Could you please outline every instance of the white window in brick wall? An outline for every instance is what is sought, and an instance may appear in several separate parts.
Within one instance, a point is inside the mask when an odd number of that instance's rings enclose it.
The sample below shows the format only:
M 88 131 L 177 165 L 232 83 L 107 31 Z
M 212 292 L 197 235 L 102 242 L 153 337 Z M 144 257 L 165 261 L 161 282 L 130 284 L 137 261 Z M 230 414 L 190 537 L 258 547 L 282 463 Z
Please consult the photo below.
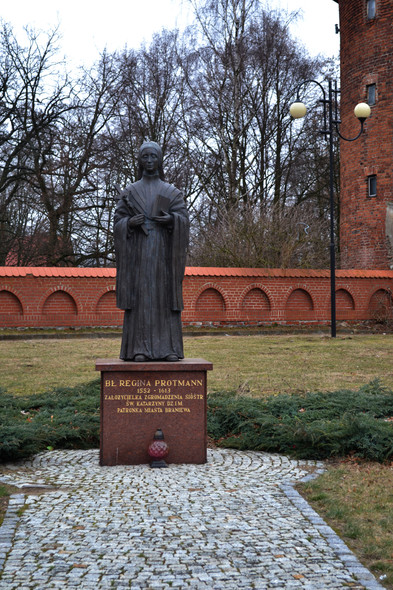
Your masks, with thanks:
M 368 197 L 376 197 L 377 195 L 377 179 L 376 175 L 371 175 L 367 177 L 368 183 Z
M 374 106 L 376 103 L 376 85 L 375 83 L 373 84 L 367 85 L 367 102 L 369 106 Z
M 367 18 L 370 20 L 375 18 L 376 14 L 376 0 L 367 0 L 366 5 L 367 3 Z

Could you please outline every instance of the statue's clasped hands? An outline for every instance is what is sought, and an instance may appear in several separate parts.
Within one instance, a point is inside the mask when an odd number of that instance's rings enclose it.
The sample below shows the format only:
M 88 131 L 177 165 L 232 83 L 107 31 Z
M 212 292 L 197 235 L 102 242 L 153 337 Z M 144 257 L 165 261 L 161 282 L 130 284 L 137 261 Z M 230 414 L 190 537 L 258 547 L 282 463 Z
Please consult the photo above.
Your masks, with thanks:
M 153 219 L 156 223 L 161 224 L 159 225 L 169 226 L 173 225 L 173 216 L 167 212 L 161 211 L 161 214 L 158 216 L 154 216 Z
M 171 214 L 162 211 L 160 216 L 153 216 L 153 220 L 160 225 L 169 227 L 173 225 L 173 217 Z M 140 226 L 144 224 L 146 219 L 144 214 L 138 214 L 128 219 L 128 227 L 131 229 Z
M 133 228 L 140 226 L 145 222 L 145 215 L 143 214 L 138 214 L 134 216 L 129 218 L 128 221 L 128 226 L 130 229 Z

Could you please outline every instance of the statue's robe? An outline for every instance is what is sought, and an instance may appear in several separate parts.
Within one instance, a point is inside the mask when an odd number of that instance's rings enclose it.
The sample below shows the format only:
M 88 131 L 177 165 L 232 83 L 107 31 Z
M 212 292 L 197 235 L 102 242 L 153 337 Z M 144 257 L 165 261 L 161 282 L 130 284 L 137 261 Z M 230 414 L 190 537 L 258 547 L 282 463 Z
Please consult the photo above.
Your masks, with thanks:
M 125 310 L 120 358 L 124 360 L 132 360 L 135 355 L 142 354 L 151 360 L 165 359 L 168 355 L 174 354 L 184 359 L 181 320 L 181 312 L 183 308 L 182 283 L 184 275 L 189 231 L 189 218 L 182 194 L 178 189 L 156 177 L 143 176 L 142 179 L 126 188 L 121 195 L 115 212 L 114 229 L 114 236 L 117 271 L 116 284 L 117 306 Z M 151 219 L 158 194 L 169 199 L 169 212 L 173 218 L 173 222 L 170 226 L 160 225 Z M 139 213 L 145 213 L 145 223 L 141 226 L 129 229 L 127 220 Z

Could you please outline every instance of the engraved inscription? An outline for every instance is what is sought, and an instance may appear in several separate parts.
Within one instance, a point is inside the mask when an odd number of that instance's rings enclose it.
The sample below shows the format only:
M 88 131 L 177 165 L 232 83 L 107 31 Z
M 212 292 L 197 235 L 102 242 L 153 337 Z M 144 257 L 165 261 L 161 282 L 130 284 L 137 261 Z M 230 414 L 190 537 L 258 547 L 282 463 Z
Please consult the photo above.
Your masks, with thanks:
M 204 384 L 202 379 L 172 379 L 168 378 L 128 379 L 117 377 L 104 380 L 104 401 L 110 403 L 117 414 L 157 414 L 161 413 L 172 414 L 190 414 L 204 402 L 203 388 Z

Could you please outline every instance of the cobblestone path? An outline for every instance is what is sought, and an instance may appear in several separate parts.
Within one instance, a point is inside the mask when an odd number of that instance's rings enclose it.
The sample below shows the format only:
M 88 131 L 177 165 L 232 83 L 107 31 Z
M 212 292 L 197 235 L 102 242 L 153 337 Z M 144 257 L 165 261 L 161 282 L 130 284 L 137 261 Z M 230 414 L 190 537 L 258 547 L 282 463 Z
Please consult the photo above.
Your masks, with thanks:
M 99 467 L 97 450 L 86 451 L 54 451 L 38 455 L 31 461 L 3 466 L 0 470 L 0 481 L 25 487 L 25 495 L 12 495 L 5 520 L 0 530 L 0 586 L 2 590 L 67 589 L 79 586 L 83 590 L 112 588 L 153 589 L 180 588 L 236 590 L 241 589 L 318 589 L 365 588 L 374 590 L 382 587 L 356 559 L 346 546 L 290 485 L 307 476 L 307 466 L 322 467 L 318 463 L 290 460 L 284 456 L 228 450 L 209 450 L 207 465 L 170 465 L 168 469 L 152 469 L 148 466 Z M 29 485 L 46 489 L 46 493 L 37 494 Z

